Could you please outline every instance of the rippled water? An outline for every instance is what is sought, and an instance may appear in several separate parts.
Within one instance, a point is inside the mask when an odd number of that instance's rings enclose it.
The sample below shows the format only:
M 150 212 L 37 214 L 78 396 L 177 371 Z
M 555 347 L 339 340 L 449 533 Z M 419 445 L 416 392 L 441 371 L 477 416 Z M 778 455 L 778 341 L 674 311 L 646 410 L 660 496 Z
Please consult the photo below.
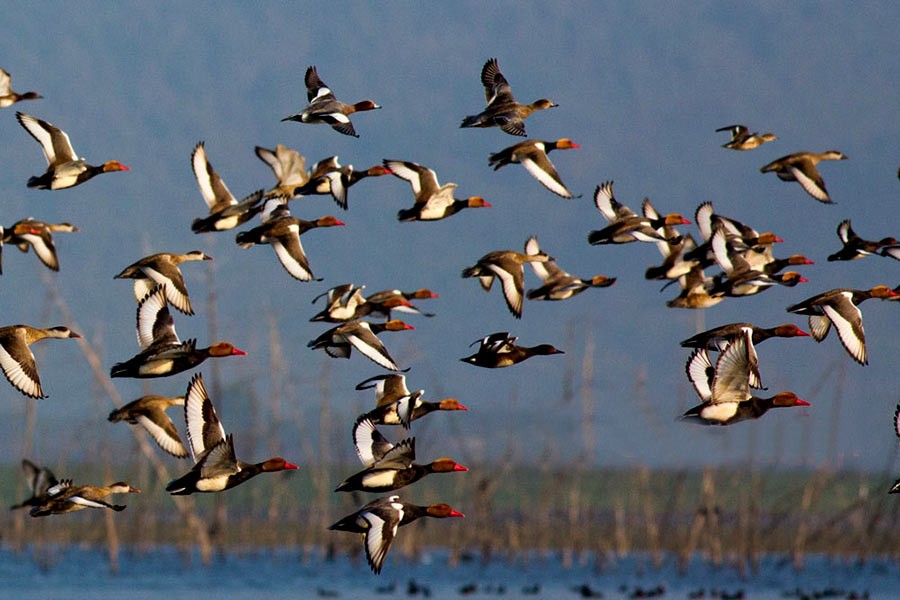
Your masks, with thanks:
M 900 598 L 900 568 L 895 561 L 872 560 L 859 564 L 820 557 L 808 558 L 802 571 L 795 571 L 789 561 L 770 556 L 762 562 L 760 572 L 742 579 L 733 567 L 715 568 L 697 560 L 681 575 L 672 560 L 655 569 L 646 557 L 636 556 L 565 568 L 557 555 L 508 562 L 498 558 L 487 565 L 468 561 L 449 568 L 446 552 L 427 553 L 421 561 L 411 562 L 398 555 L 390 555 L 381 576 L 371 574 L 366 564 L 341 557 L 329 562 L 318 556 L 304 560 L 296 550 L 266 551 L 220 556 L 209 566 L 202 566 L 196 555 L 166 548 L 144 552 L 122 551 L 118 575 L 111 573 L 106 555 L 100 550 L 69 549 L 53 551 L 0 552 L 0 597 L 28 599 L 69 598 L 94 598 L 112 594 L 139 599 L 164 597 L 168 600 L 214 598 L 227 600 L 332 597 L 360 599 L 425 597 L 426 588 L 432 598 L 580 598 L 582 589 L 602 592 L 605 599 L 635 597 L 635 592 L 666 591 L 663 597 L 685 598 L 703 591 L 705 598 L 712 598 L 715 590 L 733 595 L 743 591 L 746 598 L 763 599 L 786 598 L 798 589 L 808 593 L 842 590 L 844 595 L 869 593 L 870 598 Z

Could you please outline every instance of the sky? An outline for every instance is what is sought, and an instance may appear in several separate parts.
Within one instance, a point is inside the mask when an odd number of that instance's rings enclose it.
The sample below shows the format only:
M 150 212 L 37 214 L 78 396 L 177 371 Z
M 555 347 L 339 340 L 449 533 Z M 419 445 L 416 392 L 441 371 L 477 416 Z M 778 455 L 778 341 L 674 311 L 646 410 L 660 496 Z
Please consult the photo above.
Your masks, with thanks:
M 900 236 L 897 208 L 900 125 L 900 14 L 891 3 L 792 2 L 558 3 L 148 3 L 86 3 L 70 14 L 55 3 L 33 3 L 6 13 L 0 55 L 16 91 L 38 90 L 45 98 L 0 110 L 0 201 L 6 226 L 25 216 L 76 224 L 81 232 L 56 235 L 62 270 L 51 274 L 32 256 L 4 248 L 1 305 L 4 323 L 59 325 L 64 319 L 48 299 L 47 277 L 108 367 L 135 354 L 135 305 L 129 282 L 112 279 L 123 267 L 152 252 L 202 250 L 216 259 L 183 267 L 197 316 L 173 315 L 180 338 L 226 339 L 250 353 L 199 369 L 216 382 L 214 401 L 243 458 L 259 461 L 270 447 L 294 462 L 352 458 L 350 425 L 374 400 L 354 384 L 385 371 L 357 355 L 339 362 L 305 346 L 326 328 L 308 319 L 322 308 L 310 301 L 332 286 L 352 281 L 368 290 L 429 287 L 442 297 L 418 305 L 437 317 L 409 316 L 415 331 L 383 335 L 413 389 L 425 388 L 427 398 L 456 397 L 471 411 L 431 416 L 414 429 L 421 459 L 450 455 L 466 465 L 504 462 L 684 467 L 752 461 L 759 465 L 852 467 L 879 470 L 896 467 L 896 440 L 890 424 L 896 402 L 900 305 L 871 301 L 863 305 L 870 365 L 854 364 L 832 333 L 826 340 L 773 340 L 758 348 L 762 375 L 771 393 L 790 389 L 812 404 L 727 428 L 705 428 L 676 421 L 697 399 L 683 372 L 689 353 L 677 343 L 700 329 L 736 321 L 807 324 L 784 307 L 831 288 L 899 284 L 900 264 L 884 257 L 832 264 L 824 259 L 840 247 L 834 228 L 847 217 L 862 237 Z M 309 232 L 302 241 L 319 282 L 297 282 L 283 270 L 269 247 L 238 248 L 232 232 L 197 236 L 189 223 L 206 212 L 190 168 L 190 152 L 201 139 L 214 166 L 238 198 L 274 183 L 270 170 L 252 154 L 254 146 L 288 145 L 312 162 L 332 154 L 362 170 L 387 158 L 415 161 L 435 169 L 441 182 L 457 182 L 459 197 L 481 195 L 493 205 L 432 223 L 399 223 L 395 212 L 413 204 L 409 184 L 390 176 L 365 180 L 350 190 L 347 213 L 326 197 L 301 198 L 290 204 L 294 215 L 308 220 L 332 213 L 348 226 Z M 782 236 L 776 255 L 803 253 L 817 262 L 801 271 L 811 282 L 690 312 L 664 306 L 676 292 L 643 279 L 644 268 L 660 260 L 652 245 L 588 246 L 587 233 L 606 224 L 591 202 L 596 185 L 614 179 L 617 199 L 637 210 L 645 196 L 662 212 L 679 212 L 692 219 L 697 204 L 711 200 L 717 212 Z M 50 465 L 96 456 L 94 441 L 122 456 L 136 454 L 130 432 L 104 418 L 111 407 L 76 344 L 51 340 L 34 348 L 48 399 L 36 402 L 37 429 L 31 456 Z M 580 198 L 558 199 L 515 164 L 493 173 L 486 157 L 520 140 L 495 129 L 459 129 L 460 119 L 485 107 L 479 71 L 494 56 L 520 102 L 547 96 L 560 106 L 527 119 L 529 137 L 550 140 L 569 136 L 582 148 L 550 154 L 565 183 Z M 588 291 L 567 302 L 526 302 L 522 320 L 511 318 L 497 288 L 487 294 L 459 272 L 493 249 L 521 249 L 529 234 L 573 274 L 617 276 L 614 287 Z M 13 118 L 17 108 L 62 127 L 89 163 L 118 159 L 133 170 L 104 175 L 71 190 L 27 190 L 24 182 L 46 169 L 41 150 Z M 384 108 L 352 117 L 359 139 L 319 126 L 280 121 L 307 104 L 303 76 L 308 65 L 347 103 L 370 97 Z M 835 149 L 851 158 L 820 167 L 835 205 L 820 205 L 795 185 L 758 172 L 762 165 L 791 152 Z M 473 339 L 506 330 L 526 345 L 551 343 L 567 352 L 495 371 L 460 363 Z M 11 463 L 24 453 L 25 397 L 4 385 L 0 389 L 0 445 Z M 113 380 L 125 402 L 145 393 L 182 394 L 190 377 L 187 373 L 159 380 Z M 714 129 L 738 122 L 779 138 L 749 153 L 724 150 L 728 136 Z M 525 286 L 538 287 L 529 268 Z

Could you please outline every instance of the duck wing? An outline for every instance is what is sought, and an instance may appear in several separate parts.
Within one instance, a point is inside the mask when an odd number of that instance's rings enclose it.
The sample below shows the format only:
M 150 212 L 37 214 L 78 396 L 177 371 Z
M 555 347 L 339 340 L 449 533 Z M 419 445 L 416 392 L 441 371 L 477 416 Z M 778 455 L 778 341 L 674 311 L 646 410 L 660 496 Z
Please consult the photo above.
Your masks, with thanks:
M 226 438 L 226 434 L 209 397 L 201 373 L 193 376 L 188 386 L 185 398 L 184 411 L 190 452 L 193 460 L 198 463 L 212 449 L 222 444 Z M 230 451 L 233 457 L 233 446 Z M 222 448 L 218 452 L 223 452 Z
M 67 134 L 58 128 L 45 121 L 24 113 L 17 112 L 16 116 L 18 121 L 27 132 L 40 144 L 49 167 L 80 159 L 75 153 Z

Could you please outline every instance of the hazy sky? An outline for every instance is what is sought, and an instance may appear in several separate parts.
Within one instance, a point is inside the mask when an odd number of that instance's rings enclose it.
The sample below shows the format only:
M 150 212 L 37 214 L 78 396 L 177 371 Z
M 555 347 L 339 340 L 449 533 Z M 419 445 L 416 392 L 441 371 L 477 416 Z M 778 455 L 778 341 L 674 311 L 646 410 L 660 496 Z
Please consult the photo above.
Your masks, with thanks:
M 900 263 L 877 256 L 852 263 L 826 263 L 825 257 L 840 247 L 834 229 L 846 217 L 863 237 L 899 236 L 900 14 L 893 3 L 780 2 L 758 3 L 455 2 L 451 3 L 100 3 L 71 12 L 58 3 L 35 3 L 6 12 L 0 55 L 17 91 L 38 90 L 46 98 L 0 110 L 0 188 L 5 226 L 25 216 L 76 223 L 83 231 L 55 237 L 63 269 L 50 277 L 109 366 L 136 353 L 131 283 L 112 279 L 123 267 L 151 252 L 203 249 L 216 260 L 183 268 L 198 315 L 174 315 L 179 336 L 210 344 L 207 294 L 217 293 L 217 333 L 251 354 L 219 362 L 228 397 L 213 399 L 247 459 L 265 454 L 264 444 L 247 448 L 277 405 L 285 422 L 278 453 L 301 463 L 316 460 L 306 437 L 317 431 L 323 400 L 335 421 L 331 455 L 349 458 L 351 421 L 373 401 L 353 385 L 383 370 L 357 355 L 341 362 L 305 348 L 325 327 L 307 320 L 322 307 L 309 302 L 331 286 L 352 281 L 369 289 L 430 287 L 442 297 L 419 306 L 439 316 L 407 318 L 416 331 L 384 335 L 385 343 L 408 372 L 409 383 L 432 397 L 455 396 L 472 411 L 431 417 L 416 432 L 421 457 L 448 455 L 473 463 L 506 459 L 567 461 L 582 454 L 585 429 L 593 436 L 595 465 L 682 465 L 733 462 L 752 456 L 762 464 L 839 464 L 877 469 L 896 466 L 891 419 L 896 401 L 900 305 L 869 301 L 863 307 L 871 365 L 854 364 L 833 334 L 819 345 L 809 339 L 771 340 L 759 348 L 762 375 L 771 392 L 790 388 L 813 406 L 775 412 L 760 421 L 717 430 L 675 422 L 697 399 L 683 372 L 689 352 L 677 344 L 701 327 L 746 320 L 765 326 L 806 320 L 786 313 L 784 307 L 827 289 L 900 283 Z M 350 190 L 346 214 L 326 196 L 296 200 L 290 208 L 303 219 L 336 214 L 348 227 L 310 232 L 303 242 L 320 284 L 293 281 L 266 246 L 241 250 L 230 233 L 195 236 L 189 222 L 205 212 L 188 160 L 198 140 L 235 196 L 272 185 L 271 172 L 253 155 L 253 146 L 289 145 L 313 161 L 333 154 L 361 169 L 394 157 L 434 167 L 441 182 L 457 182 L 459 196 L 481 195 L 494 205 L 435 223 L 398 223 L 395 212 L 413 203 L 409 185 L 393 177 L 366 180 Z M 606 224 L 591 203 L 595 185 L 613 178 L 617 198 L 636 209 L 648 195 L 660 211 L 692 215 L 697 204 L 710 199 L 718 212 L 781 235 L 778 256 L 802 252 L 818 263 L 802 270 L 811 283 L 723 303 L 702 313 L 665 308 L 677 291 L 643 279 L 644 268 L 660 260 L 652 245 L 589 247 L 586 234 Z M 75 343 L 50 341 L 35 349 L 48 399 L 39 402 L 35 458 L 53 465 L 95 436 L 121 454 L 132 451 L 131 433 L 104 420 L 109 408 Z M 550 155 L 566 184 L 582 198 L 562 201 L 514 165 L 495 173 L 488 168 L 487 155 L 520 140 L 496 130 L 459 129 L 460 118 L 485 106 L 478 73 L 487 58 L 496 57 L 520 102 L 549 96 L 560 107 L 531 116 L 526 129 L 534 139 L 573 138 L 582 148 Z M 490 250 L 520 248 L 532 233 L 566 270 L 586 277 L 600 273 L 619 278 L 615 286 L 556 303 L 526 302 L 522 321 L 511 318 L 497 289 L 488 294 L 458 273 Z M 13 118 L 16 108 L 47 120 L 67 131 L 77 152 L 96 163 L 115 158 L 132 167 L 68 191 L 26 190 L 25 181 L 46 168 L 39 148 Z M 10 247 L 3 249 L 2 322 L 56 325 L 62 318 L 47 304 L 43 265 Z M 354 116 L 358 140 L 321 127 L 279 121 L 307 103 L 302 74 L 311 63 L 343 101 L 372 98 L 384 109 Z M 851 160 L 821 166 L 835 206 L 816 203 L 798 187 L 759 173 L 759 167 L 791 151 L 841 149 Z M 494 331 L 509 331 L 527 345 L 552 343 L 568 352 L 501 370 L 483 370 L 458 362 L 472 341 Z M 4 453 L 12 462 L 20 457 L 26 399 L 6 385 L 0 387 Z M 728 135 L 713 130 L 736 122 L 779 135 L 777 141 L 745 154 L 723 149 Z M 189 374 L 146 383 L 118 378 L 114 385 L 127 401 L 143 393 L 183 394 Z M 280 337 L 285 382 L 272 383 L 269 348 L 273 330 Z M 587 346 L 594 369 L 587 392 L 581 384 Z M 592 408 L 585 428 L 584 397 Z

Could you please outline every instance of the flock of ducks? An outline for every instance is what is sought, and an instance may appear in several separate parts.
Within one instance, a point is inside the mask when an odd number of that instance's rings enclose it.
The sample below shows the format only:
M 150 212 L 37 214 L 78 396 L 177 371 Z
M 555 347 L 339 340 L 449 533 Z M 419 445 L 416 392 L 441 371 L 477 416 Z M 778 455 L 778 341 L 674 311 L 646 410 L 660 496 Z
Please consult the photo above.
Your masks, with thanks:
M 454 198 L 456 183 L 439 184 L 435 170 L 408 160 L 384 159 L 381 164 L 360 171 L 329 156 L 307 169 L 304 156 L 280 143 L 273 149 L 255 147 L 256 155 L 271 168 L 277 183 L 237 200 L 211 164 L 202 140 L 193 149 L 190 163 L 208 213 L 192 221 L 195 234 L 228 231 L 247 225 L 234 239 L 243 248 L 269 244 L 286 272 L 298 281 L 318 281 L 300 239 L 312 229 L 344 226 L 334 215 L 306 221 L 291 215 L 289 202 L 305 195 L 330 195 L 338 207 L 347 211 L 349 189 L 364 179 L 391 175 L 410 184 L 414 206 L 398 211 L 398 221 L 431 221 L 449 218 L 464 209 L 492 207 L 483 197 Z M 412 303 L 438 297 L 430 290 L 363 292 L 364 287 L 348 283 L 331 288 L 313 301 L 324 298 L 324 308 L 309 320 L 334 324 L 307 345 L 336 358 L 350 358 L 352 350 L 392 373 L 366 379 L 356 389 L 375 389 L 375 408 L 357 418 L 351 436 L 363 469 L 340 482 L 335 491 L 395 492 L 430 474 L 468 471 L 449 456 L 418 464 L 414 436 L 392 444 L 375 426 L 399 426 L 409 431 L 412 422 L 434 412 L 467 411 L 456 399 L 424 400 L 424 390 L 409 391 L 403 371 L 379 337 L 382 332 L 411 330 L 415 327 L 391 316 L 393 311 L 430 317 Z M 776 286 L 792 286 L 808 281 L 795 271 L 783 271 L 787 266 L 812 264 L 804 255 L 776 259 L 772 249 L 782 239 L 715 212 L 711 202 L 702 203 L 694 213 L 699 239 L 677 229 L 692 222 L 678 213 L 662 214 L 645 198 L 639 214 L 619 201 L 609 180 L 597 186 L 592 200 L 607 225 L 587 234 L 591 246 L 647 242 L 658 246 L 664 261 L 647 269 L 646 278 L 679 285 L 681 292 L 666 305 L 679 308 L 706 308 L 729 298 L 754 295 Z M 772 408 L 810 405 L 789 391 L 766 398 L 754 396 L 752 389 L 763 389 L 756 346 L 770 337 L 810 337 L 822 342 L 833 324 L 844 347 L 854 360 L 865 366 L 867 358 L 860 303 L 869 298 L 896 299 L 900 292 L 884 285 L 865 290 L 833 289 L 787 307 L 789 312 L 808 316 L 810 334 L 789 323 L 765 329 L 746 322 L 723 325 L 684 340 L 681 345 L 693 349 L 685 370 L 701 401 L 682 415 L 684 420 L 723 426 L 760 417 Z M 298 469 L 281 456 L 250 464 L 236 457 L 234 436 L 225 432 L 200 373 L 195 373 L 182 397 L 144 396 L 110 413 L 108 420 L 142 426 L 165 452 L 176 458 L 190 457 L 193 467 L 165 487 L 171 495 L 226 491 L 262 473 Z M 144 257 L 123 269 L 115 278 L 134 280 L 138 353 L 111 366 L 110 377 L 165 378 L 193 369 L 208 359 L 247 355 L 226 340 L 199 348 L 196 339 L 179 340 L 169 305 L 187 316 L 195 314 L 180 266 L 187 262 L 213 260 L 201 251 L 180 254 L 163 252 Z M 476 278 L 486 292 L 497 279 L 510 314 L 521 319 L 525 300 L 563 301 L 590 289 L 612 286 L 617 278 L 600 275 L 582 279 L 563 270 L 532 235 L 522 250 L 492 250 L 461 271 L 462 278 Z M 361 534 L 370 569 L 379 573 L 398 528 L 423 517 L 443 518 L 464 516 L 447 504 L 415 505 L 394 494 L 371 501 L 329 528 Z M 96 175 L 130 169 L 113 159 L 95 167 L 76 155 L 66 133 L 45 120 L 17 111 L 17 122 L 40 144 L 48 164 L 45 172 L 26 181 L 28 187 L 58 191 L 84 183 Z M 29 507 L 33 517 L 91 508 L 124 509 L 105 500 L 111 495 L 140 492 L 122 481 L 108 486 L 77 486 L 24 459 L 22 465 L 32 495 L 13 508 Z M 460 127 L 495 127 L 512 136 L 526 136 L 524 120 L 537 111 L 558 106 L 546 98 L 526 105 L 517 103 L 496 59 L 486 61 L 480 74 L 487 102 L 483 112 L 463 118 Z M 46 398 L 29 345 L 44 338 L 80 338 L 66 327 L 40 328 L 18 325 L 0 328 L 0 369 L 15 388 L 30 398 Z M 352 114 L 382 108 L 371 100 L 343 104 L 311 65 L 304 76 L 309 105 L 282 120 L 327 125 L 343 135 L 359 137 L 351 120 Z M 517 162 L 553 195 L 575 199 L 548 158 L 550 151 L 580 148 L 572 139 L 560 138 L 554 141 L 525 140 L 488 156 L 494 170 Z M 822 160 L 846 160 L 840 151 L 791 153 L 760 168 L 786 181 L 797 181 L 810 196 L 823 203 L 832 203 L 817 167 Z M 520 346 L 508 332 L 497 332 L 475 341 L 478 350 L 461 361 L 483 368 L 505 368 L 533 357 L 564 353 L 550 344 Z M 33 251 L 52 270 L 60 269 L 51 233 L 78 230 L 75 226 L 25 219 L 2 231 L 2 242 Z M 900 259 L 900 245 L 893 237 L 874 242 L 858 237 L 846 219 L 837 229 L 843 247 L 828 260 L 854 260 L 872 254 Z M 744 124 L 719 128 L 732 134 L 724 149 L 747 151 L 778 139 L 772 133 L 752 133 Z M 41 97 L 37 93 L 12 93 L 9 74 L 0 68 L 0 107 Z M 166 410 L 182 407 L 186 444 Z M 529 264 L 542 285 L 525 291 L 525 264 Z M 894 425 L 900 437 L 900 406 Z

